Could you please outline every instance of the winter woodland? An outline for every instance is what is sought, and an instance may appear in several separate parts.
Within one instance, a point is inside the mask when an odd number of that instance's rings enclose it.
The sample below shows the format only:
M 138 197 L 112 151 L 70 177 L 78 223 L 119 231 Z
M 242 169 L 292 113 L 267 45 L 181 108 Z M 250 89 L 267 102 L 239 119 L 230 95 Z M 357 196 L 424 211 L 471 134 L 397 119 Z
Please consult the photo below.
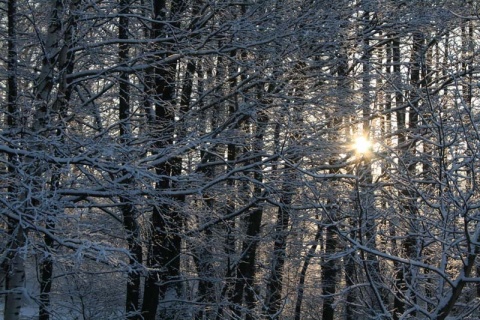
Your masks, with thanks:
M 288 320 L 439 319 L 476 319 L 480 318 L 480 140 L 480 3 L 475 0 L 111 0 L 0 0 L 0 295 L 4 320 L 34 319 L 45 320 L 96 319 L 159 320 L 283 319 Z

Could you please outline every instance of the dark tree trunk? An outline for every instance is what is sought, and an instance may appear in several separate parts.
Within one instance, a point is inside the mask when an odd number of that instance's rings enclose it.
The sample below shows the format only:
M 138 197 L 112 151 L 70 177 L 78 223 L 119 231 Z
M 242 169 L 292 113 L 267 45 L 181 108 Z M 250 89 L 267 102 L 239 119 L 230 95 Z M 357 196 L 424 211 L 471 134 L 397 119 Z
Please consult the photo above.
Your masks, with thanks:
M 215 286 L 214 259 L 212 247 L 213 243 L 213 226 L 208 228 L 199 236 L 205 241 L 200 241 L 200 243 L 192 245 L 195 258 L 194 259 L 199 279 L 198 284 L 198 300 L 201 304 L 200 309 L 194 317 L 199 320 L 205 319 L 214 319 L 216 312 L 213 304 L 216 300 L 215 293 Z M 213 180 L 215 175 L 215 165 L 208 165 L 215 160 L 215 154 L 219 153 L 216 144 L 209 149 L 201 152 L 201 163 L 205 165 L 198 170 L 202 172 L 207 180 Z M 203 196 L 203 202 L 209 212 L 214 212 L 215 208 L 215 198 L 207 192 Z M 219 105 L 214 108 L 214 116 L 210 120 L 212 128 L 216 128 L 218 124 L 217 115 L 221 113 Z M 199 226 L 206 222 L 202 217 L 199 217 Z
M 235 286 L 235 277 L 236 265 L 234 259 L 235 251 L 235 237 L 234 233 L 236 224 L 235 218 L 225 221 L 225 253 L 227 258 L 227 262 L 225 268 L 225 283 L 221 293 L 221 300 L 225 300 L 229 304 L 229 308 L 232 312 L 235 308 L 229 302 L 231 301 L 234 294 Z M 226 171 L 234 169 L 236 157 L 237 157 L 237 145 L 233 143 L 229 143 L 227 146 L 227 160 L 228 164 L 226 167 Z M 234 196 L 227 197 L 225 208 L 225 216 L 228 216 L 234 212 L 236 206 Z M 238 108 L 238 94 L 234 93 L 233 103 L 228 104 L 228 115 L 232 117 Z M 228 190 L 235 190 L 235 182 L 232 178 L 226 182 Z M 232 77 L 229 86 L 232 90 L 237 84 L 236 77 Z M 223 319 L 223 308 L 220 308 L 216 319 L 219 320 Z M 231 57 L 234 59 L 236 52 L 232 50 Z
M 295 306 L 294 320 L 301 320 L 301 314 L 302 316 L 301 310 L 303 301 L 304 291 L 304 286 L 306 278 L 308 268 L 311 260 L 314 256 L 319 242 L 322 235 L 322 229 L 319 225 L 317 230 L 313 244 L 310 247 L 303 263 L 299 278 L 299 282 L 297 288 L 297 296 Z
M 295 169 L 285 167 L 284 178 L 281 197 L 277 213 L 277 218 L 274 237 L 273 254 L 271 262 L 271 272 L 266 285 L 266 296 L 264 306 L 270 318 L 277 318 L 281 310 L 282 304 L 283 275 L 286 258 L 287 241 L 290 218 L 290 208 L 294 191 L 292 184 L 294 178 L 290 171 Z
M 401 292 L 395 293 L 393 308 L 393 319 L 398 320 L 400 315 L 404 314 L 405 308 L 405 304 L 401 293 L 405 291 L 404 272 L 402 264 L 394 262 L 394 266 L 396 270 L 395 281 L 395 287 Z M 400 68 L 401 64 L 400 37 L 394 37 L 392 41 L 392 51 L 393 73 L 394 84 L 396 88 L 402 88 Z M 399 145 L 405 143 L 405 134 L 400 130 L 404 130 L 405 126 L 405 112 L 403 109 L 397 111 L 398 142 Z M 399 107 L 403 105 L 403 95 L 401 90 L 395 90 L 395 106 Z M 395 227 L 392 225 L 391 232 L 391 236 L 394 240 L 397 235 L 396 234 Z M 392 240 L 392 247 L 397 247 L 396 241 Z
M 329 226 L 326 228 L 325 241 L 325 257 L 322 262 L 322 291 L 323 301 L 322 320 L 333 320 L 335 315 L 334 302 L 334 295 L 336 291 L 338 268 L 336 259 L 332 258 L 337 249 L 338 243 L 336 234 L 334 230 L 334 226 Z
M 284 268 L 286 261 L 287 241 L 289 233 L 288 229 L 292 212 L 291 207 L 296 186 L 295 180 L 297 179 L 295 165 L 300 159 L 300 155 L 293 155 L 284 166 L 282 174 L 280 178 L 282 182 L 275 226 L 272 258 L 270 263 L 271 267 L 270 274 L 266 282 L 266 295 L 263 308 L 264 307 L 268 318 L 274 319 L 278 318 L 282 310 L 283 301 L 282 297 Z M 294 115 L 295 119 L 294 121 L 295 125 L 302 126 L 301 122 L 302 120 L 301 110 L 295 110 Z M 274 138 L 275 148 L 280 151 L 281 147 L 279 136 L 280 132 L 274 132 Z M 294 134 L 292 144 L 299 144 L 298 137 Z M 273 91 L 275 85 L 270 84 L 269 88 L 269 92 Z M 276 172 L 277 166 L 275 165 L 272 169 Z M 267 101 L 264 105 L 268 105 Z
M 123 223 L 126 233 L 126 238 L 130 255 L 129 262 L 129 270 L 127 278 L 126 302 L 125 307 L 127 319 L 135 320 L 140 319 L 140 299 L 141 271 L 138 266 L 142 263 L 142 249 L 140 241 L 140 231 L 137 219 L 136 207 L 127 196 L 120 196 L 119 200 L 122 204 L 121 209 L 123 217 Z M 122 143 L 128 145 L 131 138 L 130 111 L 130 89 L 129 76 L 127 72 L 122 72 L 119 76 L 119 116 L 120 126 L 119 135 Z M 128 40 L 129 28 L 129 21 L 128 17 L 129 11 L 129 0 L 119 0 L 119 25 L 118 29 L 119 39 L 124 40 Z M 119 64 L 127 64 L 129 57 L 129 45 L 125 42 L 119 43 Z M 129 190 L 133 182 L 126 172 L 123 184 L 125 190 Z
M 8 42 L 7 81 L 7 123 L 13 137 L 16 124 L 17 104 L 17 68 L 16 29 L 17 4 L 15 0 L 12 0 L 8 2 L 7 14 L 8 18 Z M 8 220 L 9 252 L 5 260 L 1 261 L 2 265 L 2 271 L 5 275 L 5 289 L 8 293 L 5 295 L 4 308 L 4 313 L 5 319 L 12 319 L 19 318 L 19 314 L 21 306 L 21 298 L 13 292 L 8 291 L 15 288 L 10 284 L 14 281 L 13 277 L 17 276 L 14 263 L 16 246 L 15 232 L 18 222 L 12 219 Z M 8 172 L 9 176 L 15 177 L 15 168 L 14 163 L 15 159 L 13 155 L 9 155 Z M 15 186 L 9 185 L 8 192 L 13 197 L 16 191 Z
M 411 87 L 409 97 L 409 103 L 410 107 L 408 128 L 406 122 L 406 110 L 397 111 L 397 123 L 399 134 L 398 139 L 398 143 L 403 160 L 406 167 L 405 174 L 412 177 L 415 176 L 416 167 L 415 152 L 415 148 L 417 141 L 416 137 L 411 137 L 406 134 L 407 130 L 413 136 L 417 135 L 415 131 L 418 125 L 419 89 L 420 73 L 423 45 L 423 35 L 416 31 L 413 36 L 413 45 L 411 54 L 410 77 L 410 83 Z M 401 192 L 403 199 L 404 212 L 408 217 L 407 235 L 402 244 L 404 253 L 407 258 L 416 259 L 417 241 L 415 226 L 416 224 L 417 208 L 415 202 L 416 195 L 414 191 L 403 185 Z M 407 287 L 411 284 L 414 271 L 411 266 L 404 265 L 399 268 L 397 275 L 397 287 L 401 291 L 398 295 L 403 296 L 407 291 Z M 400 316 L 405 310 L 405 299 L 400 300 L 397 295 L 395 302 L 395 310 Z M 397 55 L 394 52 L 394 61 Z M 410 314 L 415 317 L 415 312 Z M 394 314 L 394 319 L 399 316 Z M 408 296 L 406 298 L 410 300 Z
M 162 198 L 160 203 L 155 204 L 152 213 L 150 237 L 147 260 L 147 265 L 150 270 L 145 282 L 142 312 L 145 320 L 155 320 L 159 303 L 159 298 L 164 299 L 167 292 L 175 299 L 179 298 L 181 293 L 180 270 L 181 232 L 183 225 L 183 219 L 179 211 L 179 203 L 183 202 L 183 196 Z M 155 67 L 153 71 L 155 118 L 151 127 L 153 131 L 152 135 L 156 142 L 154 151 L 173 146 L 175 134 L 175 127 L 174 96 L 177 83 L 176 74 L 177 61 L 173 60 L 165 63 L 159 67 Z M 175 35 L 170 33 L 180 29 L 179 16 L 185 9 L 186 2 L 182 0 L 175 0 L 167 7 L 165 1 L 154 1 L 153 8 L 152 39 L 158 39 L 162 37 L 168 37 L 162 44 L 167 48 L 171 48 L 175 43 Z M 159 179 L 155 187 L 160 194 L 163 190 L 174 188 L 175 184 L 171 178 L 180 173 L 181 167 L 181 159 L 174 158 L 156 166 L 155 171 Z M 165 320 L 174 318 L 179 310 L 172 302 L 160 303 L 160 316 Z M 167 18 L 170 22 L 169 26 L 164 26 Z M 166 57 L 162 55 L 159 59 Z M 168 16 L 167 11 L 171 12 Z
M 353 288 L 356 282 L 356 269 L 355 262 L 354 253 L 351 253 L 346 256 L 344 260 L 345 276 L 345 285 L 348 290 L 346 298 L 345 311 L 345 320 L 356 320 L 357 316 L 355 312 L 355 308 L 356 294 L 359 292 Z
M 246 238 L 242 245 L 242 255 L 240 258 L 236 272 L 235 292 L 232 301 L 235 305 L 235 313 L 237 317 L 241 317 L 242 311 L 241 305 L 244 299 L 246 309 L 245 320 L 251 320 L 255 319 L 253 312 L 256 306 L 256 295 L 254 283 L 257 270 L 256 263 L 257 249 L 259 241 L 263 212 L 263 208 L 257 205 L 245 219 L 246 231 Z M 261 157 L 260 153 L 263 148 L 263 140 L 268 119 L 266 114 L 260 113 L 257 120 L 255 136 L 252 149 L 258 156 L 253 161 L 259 164 L 255 169 L 253 175 L 255 183 L 253 190 L 253 195 L 254 199 L 260 199 L 262 195 L 262 190 L 261 185 L 263 178 L 261 163 Z
M 259 236 L 263 212 L 262 208 L 255 208 L 245 220 L 247 225 L 246 236 L 247 237 L 242 246 L 242 253 L 237 270 L 237 275 L 235 289 L 235 293 L 233 298 L 236 308 L 235 312 L 238 317 L 241 317 L 241 310 L 242 300 L 244 300 L 247 308 L 246 320 L 253 320 L 254 316 L 250 313 L 254 310 L 256 303 L 254 283 L 256 271 L 256 256 L 259 240 Z

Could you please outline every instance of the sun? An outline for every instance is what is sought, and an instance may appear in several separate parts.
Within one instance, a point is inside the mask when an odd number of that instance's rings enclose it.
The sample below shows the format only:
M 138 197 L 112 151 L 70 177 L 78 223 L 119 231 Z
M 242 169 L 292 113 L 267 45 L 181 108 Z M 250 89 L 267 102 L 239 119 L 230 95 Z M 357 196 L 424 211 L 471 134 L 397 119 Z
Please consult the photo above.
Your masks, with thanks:
M 370 151 L 372 147 L 372 144 L 370 140 L 363 136 L 360 136 L 355 139 L 354 144 L 353 146 L 356 152 L 360 154 L 364 154 Z

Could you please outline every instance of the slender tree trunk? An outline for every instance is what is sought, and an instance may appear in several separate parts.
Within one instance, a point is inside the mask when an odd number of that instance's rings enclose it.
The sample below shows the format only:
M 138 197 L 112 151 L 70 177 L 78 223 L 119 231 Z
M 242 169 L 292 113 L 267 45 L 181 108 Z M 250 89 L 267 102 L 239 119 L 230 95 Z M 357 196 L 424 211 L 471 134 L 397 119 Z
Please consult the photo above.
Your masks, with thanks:
M 339 244 L 334 225 L 336 219 L 340 218 L 337 211 L 337 192 L 334 188 L 327 200 L 330 219 L 327 221 L 326 232 L 324 233 L 325 239 L 324 257 L 322 258 L 321 265 L 322 296 L 323 296 L 322 316 L 326 319 L 334 319 L 336 315 L 335 310 L 335 301 L 334 296 L 337 290 L 340 260 L 333 258 L 338 249 Z M 341 43 L 340 54 L 338 58 L 336 87 L 347 95 L 350 91 L 350 86 L 348 80 L 348 58 L 346 50 Z M 353 287 L 355 267 L 352 257 L 350 268 L 345 267 L 345 271 L 346 285 L 349 289 L 347 293 L 346 304 L 346 313 L 353 311 L 354 290 L 349 287 Z M 329 116 L 328 126 L 334 133 L 341 126 L 342 120 L 337 112 Z M 341 96 L 338 99 L 338 109 L 346 106 L 347 96 Z M 327 138 L 333 143 L 338 143 L 339 138 L 337 134 L 333 134 Z M 328 160 L 333 165 L 339 159 L 335 156 Z M 338 169 L 331 169 L 329 173 L 338 174 Z M 345 259 L 349 260 L 350 255 Z
M 14 131 L 17 123 L 16 116 L 18 114 L 17 97 L 18 93 L 17 88 L 17 50 L 16 46 L 17 42 L 16 29 L 16 10 L 17 5 L 15 0 L 12 0 L 8 2 L 7 14 L 8 18 L 8 42 L 7 81 L 7 112 L 7 126 L 12 131 L 11 135 L 12 139 L 15 135 Z M 10 251 L 7 255 L 7 259 L 1 261 L 2 273 L 2 284 L 7 292 L 4 298 L 4 314 L 6 319 L 18 319 L 21 306 L 21 296 L 11 290 L 16 288 L 10 284 L 15 282 L 13 278 L 16 272 L 14 266 L 13 261 L 16 249 L 15 245 L 14 234 L 18 222 L 10 218 L 8 222 L 9 246 Z M 14 165 L 15 157 L 12 155 L 8 155 L 8 175 L 14 178 L 16 170 Z M 7 191 L 10 196 L 14 197 L 16 190 L 14 186 L 10 184 Z M 20 285 L 21 279 L 15 281 Z M 4 283 L 3 274 L 5 275 L 5 281 Z
M 299 281 L 297 288 L 297 294 L 295 306 L 294 316 L 294 320 L 301 320 L 301 312 L 303 300 L 304 292 L 304 287 L 308 268 L 318 246 L 318 244 L 322 235 L 322 227 L 317 225 L 317 231 L 313 243 L 310 247 L 304 260 L 302 268 L 300 272 Z
M 7 80 L 7 101 L 8 105 L 7 109 L 8 113 L 7 118 L 7 126 L 12 129 L 16 126 L 15 116 L 17 112 L 17 98 L 18 94 L 17 83 L 17 64 L 18 56 L 16 47 L 17 43 L 16 27 L 17 5 L 16 0 L 10 0 L 8 3 L 8 10 L 7 14 L 8 22 L 8 43 Z
M 9 240 L 7 259 L 2 262 L 2 268 L 5 274 L 5 287 L 6 293 L 4 303 L 4 319 L 9 320 L 14 320 L 19 319 L 21 310 L 22 296 L 21 292 L 24 284 L 25 272 L 24 274 L 23 258 L 18 250 L 24 243 L 25 238 L 23 229 L 18 221 L 12 219 L 8 220 Z M 8 67 L 7 83 L 8 85 L 7 99 L 8 107 L 7 124 L 13 132 L 16 122 L 15 120 L 17 111 L 17 61 L 16 38 L 16 0 L 8 1 Z M 8 170 L 10 175 L 15 175 L 15 168 L 13 164 L 14 158 L 9 155 L 9 165 Z M 13 195 L 16 190 L 13 186 L 8 186 L 9 194 Z
M 410 104 L 408 128 L 406 121 L 406 110 L 398 110 L 397 115 L 398 139 L 399 148 L 402 156 L 405 169 L 404 175 L 412 177 L 415 176 L 416 166 L 417 162 L 415 158 L 417 138 L 408 136 L 407 131 L 414 136 L 418 125 L 418 113 L 420 94 L 420 73 L 423 56 L 422 52 L 424 39 L 423 35 L 419 32 L 415 32 L 413 36 L 413 44 L 411 54 L 410 77 L 409 106 Z M 405 256 L 412 259 L 416 258 L 417 246 L 417 232 L 414 227 L 417 214 L 417 208 L 415 202 L 416 197 L 415 192 L 409 188 L 409 186 L 403 185 L 401 192 L 404 202 L 403 206 L 409 222 L 407 227 L 408 229 L 405 240 L 403 241 L 402 246 Z M 399 267 L 397 274 L 397 288 L 401 291 L 400 296 L 407 294 L 407 286 L 413 284 L 413 279 L 418 271 L 410 266 L 404 265 Z M 405 300 L 401 299 L 397 296 L 394 306 L 397 314 L 394 314 L 394 320 L 405 311 Z M 397 55 L 394 50 L 394 61 L 397 61 Z M 414 290 L 413 287 L 408 290 Z M 413 312 L 411 315 L 416 316 Z M 396 50 L 396 45 L 393 49 Z M 410 300 L 408 296 L 406 298 Z
M 20 252 L 25 244 L 26 237 L 25 232 L 19 223 L 18 223 L 10 234 L 12 238 L 11 243 L 9 246 L 8 263 L 8 268 L 6 271 L 6 276 L 5 285 L 7 293 L 5 298 L 4 319 L 7 320 L 16 320 L 20 319 L 20 315 L 22 303 L 23 291 L 25 283 L 25 256 Z
M 140 266 L 142 262 L 142 248 L 140 240 L 140 227 L 137 220 L 138 213 L 136 208 L 131 199 L 127 196 L 120 196 L 121 208 L 123 219 L 123 223 L 126 233 L 126 238 L 130 255 L 129 262 L 129 271 L 127 277 L 126 300 L 125 304 L 126 318 L 134 320 L 141 319 L 140 313 L 141 273 Z M 119 132 L 121 143 L 127 146 L 132 136 L 131 123 L 130 90 L 129 76 L 127 72 L 122 72 L 119 76 L 119 114 L 120 128 Z M 119 23 L 118 32 L 120 41 L 129 39 L 129 0 L 119 0 Z M 129 46 L 127 42 L 119 43 L 119 64 L 128 64 L 129 56 Z M 123 182 L 123 187 L 126 191 L 134 187 L 132 179 L 125 171 Z
M 346 255 L 344 260 L 345 276 L 345 286 L 350 289 L 347 293 L 345 311 L 345 320 L 353 320 L 357 319 L 355 311 L 355 301 L 357 297 L 355 295 L 357 291 L 353 289 L 356 281 L 356 271 L 354 253 Z
M 260 227 L 263 213 L 262 209 L 256 207 L 250 214 L 246 220 L 247 227 L 246 234 L 247 239 L 244 242 L 242 248 L 242 255 L 237 270 L 237 279 L 235 288 L 234 302 L 237 308 L 235 311 L 237 317 L 241 317 L 241 310 L 240 308 L 243 298 L 247 309 L 246 320 L 252 320 L 256 318 L 251 314 L 254 310 L 256 301 L 254 283 L 256 271 L 256 267 L 255 263 L 259 238 Z
M 254 283 L 257 270 L 256 264 L 257 250 L 259 240 L 263 211 L 263 207 L 255 206 L 249 215 L 245 217 L 246 233 L 246 238 L 242 245 L 242 255 L 240 258 L 236 272 L 235 293 L 233 297 L 233 301 L 235 305 L 235 313 L 237 317 L 241 317 L 242 312 L 241 307 L 243 299 L 247 308 L 245 320 L 251 320 L 255 319 L 253 313 L 256 306 L 257 296 L 255 289 Z M 252 196 L 256 199 L 261 198 L 262 192 L 261 184 L 263 180 L 263 174 L 261 164 L 261 155 L 259 154 L 263 148 L 263 140 L 268 119 L 264 113 L 258 115 L 255 136 L 252 149 L 259 155 L 253 161 L 260 164 L 255 167 L 253 175 L 255 183 Z
M 286 261 L 287 241 L 289 234 L 289 227 L 291 218 L 292 210 L 291 206 L 295 192 L 297 176 L 295 165 L 300 161 L 300 155 L 294 155 L 289 157 L 288 162 L 284 166 L 281 178 L 282 182 L 276 220 L 272 258 L 270 263 L 271 267 L 271 271 L 266 283 L 267 290 L 264 303 L 264 307 L 269 318 L 278 318 L 281 313 L 283 303 L 282 294 L 284 283 L 283 277 Z M 295 125 L 301 127 L 303 121 L 302 114 L 302 110 L 296 110 L 299 108 L 294 108 L 293 116 Z M 274 140 L 276 151 L 281 148 L 279 137 L 275 132 Z M 297 135 L 293 135 L 292 144 L 295 145 L 299 143 Z M 270 83 L 268 91 L 270 93 L 275 90 L 275 85 Z M 273 171 L 277 171 L 277 166 L 275 166 Z M 267 100 L 263 104 L 268 105 Z
M 290 207 L 292 200 L 294 190 L 291 184 L 290 174 L 288 174 L 289 168 L 285 168 L 283 187 L 282 193 L 277 212 L 277 219 L 274 238 L 273 255 L 271 262 L 271 272 L 267 282 L 266 296 L 264 306 L 270 318 L 276 318 L 280 314 L 282 305 L 283 272 L 286 259 L 287 240 L 288 234 L 288 228 L 290 220 Z
M 198 300 L 202 305 L 195 316 L 196 320 L 209 319 L 214 319 L 216 311 L 213 305 L 216 299 L 215 294 L 215 286 L 214 259 L 212 247 L 214 242 L 213 238 L 213 226 L 206 229 L 200 237 L 205 241 L 200 241 L 200 243 L 192 245 L 195 258 L 194 259 L 199 279 L 198 284 Z M 205 165 L 198 171 L 203 172 L 206 179 L 210 180 L 214 179 L 215 173 L 215 169 L 214 165 L 208 165 L 215 160 L 215 154 L 219 154 L 217 145 L 213 145 L 210 149 L 201 152 L 201 163 Z M 215 211 L 215 198 L 207 192 L 203 195 L 203 201 L 209 213 Z M 214 107 L 213 115 L 210 120 L 212 128 L 216 128 L 218 124 L 218 120 L 221 105 Z M 199 226 L 206 222 L 203 217 L 199 217 Z
M 230 219 L 225 222 L 225 252 L 227 260 L 225 268 L 225 283 L 221 295 L 221 299 L 226 301 L 231 312 L 235 309 L 231 303 L 235 288 L 236 264 L 234 258 L 236 252 L 235 241 L 235 234 L 236 220 L 235 219 Z M 238 146 L 234 143 L 229 143 L 227 146 L 227 162 L 226 171 L 234 169 Z M 227 198 L 225 208 L 225 215 L 227 216 L 234 212 L 236 206 L 234 195 L 232 195 Z M 238 110 L 238 93 L 235 93 L 233 97 L 233 102 L 228 104 L 228 115 L 231 116 Z M 232 179 L 228 179 L 226 183 L 229 191 L 234 191 L 236 182 Z M 229 89 L 233 90 L 237 84 L 237 80 L 236 77 L 232 77 L 229 84 Z M 219 320 L 223 319 L 223 308 L 220 308 L 216 319 Z M 235 58 L 236 52 L 232 50 L 231 54 L 231 58 Z M 234 70 L 234 64 L 231 64 L 230 68 Z M 234 127 L 238 130 L 238 125 Z
M 401 74 L 400 68 L 401 64 L 400 37 L 395 35 L 392 41 L 393 82 L 396 89 L 395 92 L 395 106 L 398 108 L 403 105 L 403 100 Z M 402 294 L 405 290 L 404 268 L 400 263 L 394 262 L 394 267 L 396 271 L 395 280 L 395 286 L 399 292 L 395 294 L 393 308 L 393 319 L 398 320 L 405 310 L 405 304 L 402 297 Z M 396 115 L 398 143 L 400 145 L 405 143 L 405 110 L 401 109 L 396 112 Z M 394 239 L 397 237 L 396 226 L 393 222 L 390 231 L 391 238 Z M 395 248 L 400 246 L 397 246 L 396 240 L 392 240 L 392 247 Z
M 51 103 L 51 92 L 56 80 L 54 75 L 55 69 L 59 65 L 66 66 L 67 50 L 58 52 L 58 43 L 61 36 L 61 15 L 64 9 L 63 2 L 59 0 L 50 1 L 51 7 L 50 18 L 44 49 L 44 56 L 42 60 L 42 65 L 35 90 L 35 99 L 39 102 L 32 125 L 33 136 L 38 135 L 50 135 L 50 130 L 43 130 L 52 120 L 53 110 L 63 105 L 66 98 L 66 81 L 60 80 L 56 102 Z M 25 274 L 25 254 L 12 251 L 11 262 L 6 281 L 8 293 L 6 299 L 5 312 L 5 319 L 19 319 Z M 40 295 L 39 318 L 43 320 L 49 319 L 50 294 L 53 271 L 53 263 L 50 255 L 40 264 Z M 21 192 L 20 199 L 26 199 L 31 196 L 30 193 L 37 191 L 40 187 L 38 186 L 37 177 L 43 174 L 45 167 L 36 163 L 34 159 L 25 159 L 25 163 L 32 187 Z M 26 238 L 25 229 L 18 223 L 12 230 L 14 231 L 14 241 L 10 249 L 20 250 L 25 244 Z M 54 229 L 55 211 L 46 217 L 47 229 Z M 40 150 L 45 148 L 36 141 L 32 141 L 29 147 L 33 150 Z M 53 239 L 46 235 L 45 239 L 46 251 L 53 245 Z M 25 213 L 33 209 L 29 206 L 37 206 L 39 200 L 29 204 L 25 203 Z M 57 185 L 57 177 L 54 173 L 51 182 L 54 189 Z M 56 79 L 66 79 L 60 73 Z M 61 72 L 65 73 L 72 70 L 67 68 Z M 16 3 L 12 2 L 13 9 Z
M 55 235 L 56 217 L 58 209 L 55 205 L 52 212 L 46 219 L 46 229 L 49 230 L 49 234 L 44 234 L 44 241 L 46 253 L 40 264 L 40 295 L 39 316 L 39 320 L 49 320 L 51 312 L 50 308 L 51 302 L 51 297 L 50 297 L 53 280 L 54 263 L 52 255 L 52 250 L 55 242 L 52 235 Z M 60 174 L 57 172 L 52 175 L 50 183 L 51 185 L 51 191 L 54 192 L 60 187 Z M 58 171 L 58 168 L 54 168 L 55 171 Z
M 213 267 L 214 260 L 211 248 L 207 247 L 211 240 L 213 233 L 211 229 L 207 228 L 204 233 L 207 244 L 202 244 L 206 247 L 194 250 L 196 256 L 195 261 L 197 271 L 199 279 L 197 299 L 202 305 L 194 318 L 198 320 L 207 319 L 214 319 L 216 312 L 214 304 L 215 300 L 214 265 Z M 213 202 L 210 198 L 207 202 Z
M 70 10 L 71 14 L 66 22 L 66 29 L 64 33 L 64 43 L 60 51 L 56 62 L 58 66 L 58 90 L 55 101 L 53 104 L 52 109 L 57 116 L 59 125 L 55 133 L 59 140 L 63 141 L 64 126 L 65 122 L 63 120 L 66 116 L 68 103 L 70 100 L 72 92 L 72 88 L 67 77 L 73 72 L 74 64 L 74 54 L 68 50 L 74 45 L 73 38 L 76 31 L 77 16 L 73 13 L 78 10 L 79 1 L 72 1 L 70 5 Z M 50 233 L 44 235 L 45 246 L 48 253 L 41 263 L 40 268 L 40 292 L 39 319 L 44 320 L 50 319 L 51 309 L 50 311 L 51 297 L 50 297 L 53 279 L 53 264 L 52 249 L 54 245 L 54 240 L 52 237 L 55 233 L 57 214 L 62 209 L 57 206 L 53 206 L 53 210 L 46 219 L 46 227 Z M 55 194 L 57 189 L 60 188 L 61 168 L 57 165 L 52 165 L 52 175 L 50 183 L 51 193 Z M 63 9 L 57 1 L 57 10 Z
M 361 241 L 368 247 L 375 250 L 377 249 L 376 236 L 376 215 L 374 195 L 373 178 L 371 160 L 372 150 L 368 150 L 367 152 L 359 156 L 358 162 L 357 201 L 358 212 L 360 219 L 360 224 L 359 228 Z M 370 45 L 369 31 L 372 27 L 372 13 L 366 11 L 363 15 L 363 30 L 364 28 L 363 47 L 362 76 L 362 99 L 363 103 L 362 114 L 362 122 L 363 136 L 368 139 L 372 138 L 370 117 L 371 117 L 373 105 L 371 94 L 372 90 L 372 55 Z M 361 253 L 363 262 L 365 275 L 371 289 L 369 293 L 369 304 L 372 308 L 371 312 L 377 316 L 388 314 L 388 309 L 385 305 L 385 298 L 381 289 L 383 285 L 381 282 L 379 262 L 377 256 L 369 252 L 362 252 Z
M 164 279 L 163 262 L 168 257 L 163 255 L 165 250 L 168 256 L 174 255 L 175 250 L 171 251 L 173 243 L 168 239 L 165 220 L 169 213 L 169 206 L 165 204 L 154 204 L 152 213 L 146 265 L 147 263 L 148 274 L 145 280 L 142 309 L 142 315 L 145 320 L 155 320 L 157 313 L 160 294 L 160 287 Z M 154 87 L 148 91 L 154 106 L 154 114 L 149 127 L 156 142 L 154 149 L 170 146 L 173 138 L 173 115 L 168 112 L 168 105 L 172 99 L 172 89 L 169 85 L 165 83 L 167 72 L 158 67 L 152 67 L 151 73 L 147 77 L 148 84 Z M 153 18 L 151 36 L 152 40 L 164 36 L 163 21 L 166 21 L 166 2 L 163 0 L 153 2 Z M 170 168 L 167 162 L 159 165 L 155 169 L 155 173 L 160 177 L 155 186 L 155 190 L 161 191 L 169 188 L 169 184 Z M 156 138 L 155 132 L 164 133 Z M 168 73 L 169 79 L 173 76 Z M 160 49 L 154 46 L 154 50 Z
M 161 303 L 159 313 L 163 320 L 172 319 L 178 316 L 179 309 L 173 301 L 178 300 L 181 294 L 180 269 L 181 236 L 180 234 L 183 227 L 183 219 L 179 211 L 179 203 L 183 202 L 183 196 L 164 198 L 161 203 L 154 205 L 151 222 L 150 239 L 147 261 L 147 265 L 150 269 L 145 284 L 142 312 L 145 320 L 154 320 L 156 316 L 160 298 L 170 300 Z M 154 134 L 156 142 L 155 150 L 172 147 L 175 136 L 175 124 L 174 99 L 176 83 L 176 73 L 177 61 L 174 60 L 154 68 L 155 118 L 153 125 Z M 179 15 L 186 9 L 184 0 L 175 0 L 167 7 L 165 1 L 154 1 L 153 6 L 154 21 L 152 25 L 152 40 L 167 36 L 169 40 L 163 43 L 168 48 L 174 45 L 175 35 L 168 33 L 180 29 Z M 155 188 L 160 192 L 176 186 L 171 178 L 180 173 L 181 167 L 181 160 L 176 158 L 157 165 L 155 171 L 159 178 Z M 169 27 L 164 26 L 167 18 L 171 21 Z M 170 14 L 166 16 L 169 9 Z
M 178 213 L 173 205 L 164 200 L 166 203 L 156 204 L 153 209 L 151 223 L 151 233 L 147 261 L 147 265 L 150 269 L 149 274 L 145 282 L 144 296 L 143 300 L 142 313 L 146 320 L 154 320 L 155 318 L 160 297 L 164 297 L 167 290 L 171 288 L 177 291 L 175 287 L 178 285 L 178 280 L 180 263 L 179 258 L 181 240 L 179 233 L 182 226 L 182 222 Z M 172 172 L 171 164 L 165 163 L 156 167 L 156 173 L 160 178 L 156 184 L 156 188 L 159 192 L 170 188 L 170 179 Z M 157 106 L 156 111 L 156 117 L 162 122 L 171 117 L 163 113 L 166 111 L 159 111 L 162 107 Z M 167 141 L 163 141 L 164 146 L 168 146 L 172 144 Z M 170 127 L 174 119 L 170 119 Z
M 334 295 L 336 291 L 338 269 L 336 260 L 333 256 L 338 246 L 337 236 L 334 230 L 335 228 L 333 225 L 326 228 L 325 239 L 325 257 L 322 262 L 322 269 L 321 273 L 322 279 L 322 293 L 323 299 L 322 320 L 333 320 L 335 315 L 334 302 Z

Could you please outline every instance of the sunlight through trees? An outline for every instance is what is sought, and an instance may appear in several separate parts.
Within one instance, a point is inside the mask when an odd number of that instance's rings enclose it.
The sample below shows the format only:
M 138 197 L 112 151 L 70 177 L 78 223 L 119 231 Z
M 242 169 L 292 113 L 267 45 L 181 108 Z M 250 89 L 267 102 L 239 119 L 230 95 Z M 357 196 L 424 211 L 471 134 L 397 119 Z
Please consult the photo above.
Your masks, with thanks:
M 0 151 L 0 319 L 13 320 L 32 318 L 43 320 L 86 319 L 172 320 L 271 319 L 320 320 L 405 319 L 480 319 L 480 99 L 480 20 L 476 1 L 450 0 L 395 1 L 391 0 L 253 0 L 249 1 L 131 0 L 102 1 L 80 0 L 0 0 Z

